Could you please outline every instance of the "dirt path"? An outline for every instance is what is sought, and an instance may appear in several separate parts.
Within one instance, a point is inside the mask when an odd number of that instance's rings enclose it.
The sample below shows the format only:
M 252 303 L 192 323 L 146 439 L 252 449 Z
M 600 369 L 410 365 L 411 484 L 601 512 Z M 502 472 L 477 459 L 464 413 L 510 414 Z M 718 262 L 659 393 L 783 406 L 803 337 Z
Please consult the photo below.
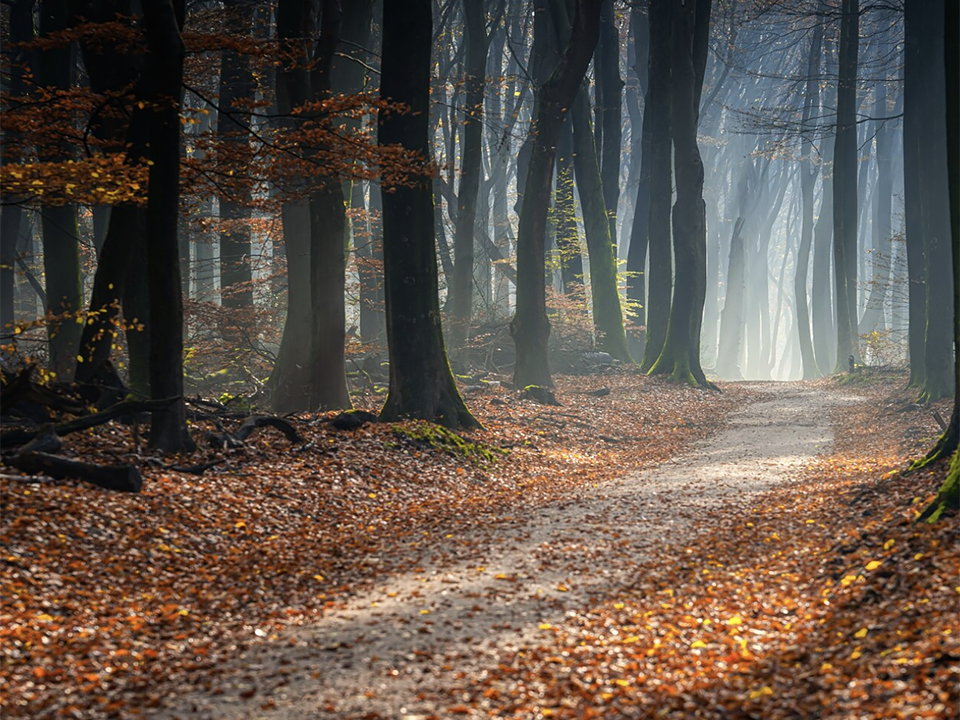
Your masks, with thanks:
M 485 548 L 467 561 L 425 567 L 422 572 L 397 575 L 313 625 L 301 627 L 253 646 L 208 689 L 188 689 L 161 712 L 160 717 L 245 718 L 400 718 L 408 720 L 449 717 L 460 699 L 446 689 L 463 684 L 463 678 L 495 661 L 496 652 L 520 645 L 545 623 L 557 622 L 568 609 L 588 607 L 599 598 L 613 598 L 632 581 L 638 560 L 655 556 L 659 543 L 693 534 L 702 511 L 722 503 L 733 513 L 776 484 L 789 481 L 794 471 L 811 457 L 829 449 L 832 438 L 829 408 L 855 400 L 795 383 L 751 384 L 751 388 L 767 395 L 734 414 L 727 428 L 656 468 L 584 490 L 583 496 L 550 506 L 479 538 L 473 547 Z

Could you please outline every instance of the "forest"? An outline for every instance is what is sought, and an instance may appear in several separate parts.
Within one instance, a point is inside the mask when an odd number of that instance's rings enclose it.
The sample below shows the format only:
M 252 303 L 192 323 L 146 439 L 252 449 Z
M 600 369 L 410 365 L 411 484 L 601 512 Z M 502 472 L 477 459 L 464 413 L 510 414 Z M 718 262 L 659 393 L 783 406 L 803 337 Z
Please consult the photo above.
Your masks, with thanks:
M 960 717 L 960 44 L 960 4 L 954 0 L 0 0 L 0 714 L 5 718 L 277 719 L 652 718 L 881 720 Z

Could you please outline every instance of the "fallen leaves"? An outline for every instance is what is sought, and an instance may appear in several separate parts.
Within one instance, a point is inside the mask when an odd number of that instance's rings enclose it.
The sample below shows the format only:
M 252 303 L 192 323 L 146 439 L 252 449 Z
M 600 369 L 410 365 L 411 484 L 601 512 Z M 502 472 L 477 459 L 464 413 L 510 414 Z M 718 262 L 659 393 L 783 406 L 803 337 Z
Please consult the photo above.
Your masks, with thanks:
M 4 560 L 0 565 L 0 711 L 4 718 L 133 717 L 161 704 L 172 691 L 209 678 L 236 649 L 272 636 L 288 625 L 337 610 L 347 596 L 385 573 L 412 569 L 410 558 L 443 544 L 445 551 L 470 558 L 469 529 L 513 521 L 518 511 L 552 502 L 577 487 L 596 487 L 611 471 L 628 472 L 662 460 L 717 425 L 745 395 L 734 388 L 720 396 L 626 373 L 599 377 L 558 378 L 559 396 L 576 391 L 578 407 L 545 408 L 497 386 L 471 397 L 471 405 L 487 428 L 470 436 L 468 445 L 435 447 L 412 436 L 417 424 L 369 426 L 341 433 L 309 416 L 298 421 L 309 448 L 296 454 L 264 433 L 242 448 L 217 454 L 225 461 L 201 478 L 144 466 L 145 486 L 141 495 L 122 496 L 68 482 L 37 487 L 6 480 L 0 483 Z M 71 446 L 92 459 L 121 457 L 136 461 L 128 428 L 110 425 L 71 438 Z M 610 396 L 581 398 L 580 391 L 602 384 L 611 388 Z M 481 446 L 509 449 L 509 455 L 483 453 Z M 598 435 L 617 436 L 625 442 L 607 444 Z

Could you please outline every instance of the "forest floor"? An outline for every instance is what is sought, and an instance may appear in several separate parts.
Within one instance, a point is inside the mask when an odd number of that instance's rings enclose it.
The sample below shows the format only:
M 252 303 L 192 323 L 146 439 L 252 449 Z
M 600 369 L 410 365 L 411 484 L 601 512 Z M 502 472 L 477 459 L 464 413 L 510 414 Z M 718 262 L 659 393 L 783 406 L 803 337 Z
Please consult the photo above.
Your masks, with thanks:
M 561 408 L 539 406 L 497 386 L 474 391 L 468 401 L 487 426 L 461 446 L 419 424 L 374 425 L 341 434 L 313 418 L 300 421 L 310 446 L 290 448 L 263 435 L 202 478 L 148 470 L 144 494 L 123 497 L 69 483 L 39 487 L 3 482 L 2 646 L 3 717 L 319 718 L 584 717 L 846 718 L 951 717 L 956 713 L 959 649 L 955 616 L 959 590 L 956 517 L 931 526 L 912 523 L 943 477 L 940 466 L 905 478 L 895 472 L 932 443 L 937 431 L 930 417 L 897 392 L 900 376 L 866 377 L 863 382 L 725 384 L 723 394 L 705 393 L 626 373 L 560 380 Z M 116 453 L 125 429 L 85 437 L 84 455 Z

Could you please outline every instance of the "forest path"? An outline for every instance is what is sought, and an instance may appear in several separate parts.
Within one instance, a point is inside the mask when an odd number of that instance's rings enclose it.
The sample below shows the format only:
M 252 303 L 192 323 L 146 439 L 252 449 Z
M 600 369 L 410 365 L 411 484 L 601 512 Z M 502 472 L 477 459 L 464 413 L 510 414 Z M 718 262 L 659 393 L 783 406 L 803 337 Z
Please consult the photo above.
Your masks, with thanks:
M 659 543 L 680 541 L 697 533 L 697 520 L 705 510 L 722 505 L 737 513 L 752 503 L 758 494 L 792 478 L 804 463 L 830 448 L 833 436 L 829 409 L 856 400 L 800 383 L 749 383 L 761 396 L 733 414 L 725 428 L 657 467 L 582 490 L 581 495 L 545 507 L 475 538 L 476 556 L 465 562 L 439 562 L 420 571 L 387 577 L 372 590 L 349 599 L 346 606 L 311 625 L 295 627 L 244 652 L 232 667 L 222 668 L 212 688 L 188 690 L 160 712 L 161 717 L 308 719 L 313 718 L 382 718 L 418 720 L 471 712 L 448 689 L 463 684 L 463 678 L 494 663 L 498 653 L 521 645 L 541 631 L 541 624 L 559 622 L 567 610 L 588 608 L 600 600 L 615 598 L 634 580 L 638 561 L 655 557 Z

